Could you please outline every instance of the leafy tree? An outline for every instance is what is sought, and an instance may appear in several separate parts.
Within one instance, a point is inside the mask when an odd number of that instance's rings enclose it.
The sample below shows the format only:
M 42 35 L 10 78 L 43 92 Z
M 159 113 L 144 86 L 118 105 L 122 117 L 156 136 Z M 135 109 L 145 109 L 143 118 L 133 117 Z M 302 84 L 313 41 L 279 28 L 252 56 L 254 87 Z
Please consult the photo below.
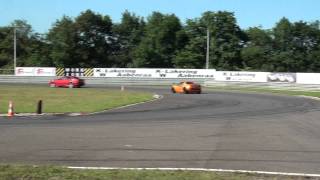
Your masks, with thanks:
M 233 13 L 222 11 L 214 12 L 208 11 L 203 14 L 200 20 L 202 24 L 209 28 L 210 33 L 211 37 L 210 50 L 210 65 L 219 69 L 228 70 L 233 70 L 237 69 L 242 68 L 242 61 L 240 53 L 242 47 L 246 38 L 245 34 L 241 30 L 237 23 Z
M 14 43 L 13 41 L 14 37 L 14 33 L 16 33 L 16 47 L 17 59 L 16 64 L 18 66 L 24 66 L 28 65 L 33 66 L 36 64 L 30 63 L 29 65 L 29 57 L 36 52 L 36 48 L 33 46 L 38 43 L 37 38 L 37 34 L 33 32 L 31 25 L 29 25 L 26 21 L 22 20 L 15 20 L 10 26 L 6 27 L 0 28 L 0 67 L 13 69 L 13 63 Z
M 291 23 L 287 18 L 282 18 L 276 25 L 273 30 L 274 40 L 274 52 L 271 58 L 271 64 L 273 64 L 275 68 L 270 70 L 273 71 L 298 72 L 299 71 L 312 71 L 313 68 L 317 67 L 317 65 L 311 65 L 316 59 L 308 59 L 311 58 L 317 57 L 315 51 L 316 51 L 320 42 L 319 29 L 314 24 L 310 24 L 300 21 L 301 22 Z M 310 65 L 312 67 L 310 70 Z
M 118 51 L 116 57 L 117 61 L 116 59 L 115 65 L 118 67 L 132 67 L 133 65 L 133 51 L 138 45 L 141 41 L 142 38 L 144 34 L 144 31 L 145 23 L 143 19 L 127 11 L 125 11 L 122 15 L 122 19 L 120 24 L 115 24 L 113 28 L 113 31 L 117 41 L 118 47 L 117 45 Z
M 80 14 L 75 20 L 74 25 L 76 34 L 76 38 L 77 42 L 75 51 L 77 60 L 76 64 L 81 67 L 98 67 L 96 66 L 105 67 L 109 67 L 113 65 L 112 59 L 114 55 L 113 45 L 115 41 L 112 32 L 112 22 L 109 16 L 103 16 L 99 14 L 95 14 L 94 12 L 88 10 Z
M 244 47 L 241 51 L 241 55 L 243 60 L 243 64 L 247 70 L 268 70 L 269 66 L 269 63 L 270 55 L 272 52 L 272 48 L 273 42 L 269 31 L 263 30 L 257 27 L 253 27 L 255 28 L 249 28 L 246 32 L 248 39 Z
M 4 69 L 6 69 L 4 68 L 13 69 L 13 28 L 7 27 L 1 27 L 0 30 L 0 67 Z
M 50 29 L 47 38 L 49 42 L 51 49 L 51 53 L 50 51 L 49 56 L 52 60 L 54 66 L 59 67 L 73 67 L 77 65 L 77 61 L 76 57 L 75 50 L 77 47 L 77 40 L 76 31 L 73 20 L 70 17 L 64 16 L 54 24 L 52 29 Z
M 148 21 L 145 28 L 145 34 L 141 42 L 138 46 L 134 51 L 134 67 L 164 67 L 162 68 L 169 67 L 173 67 L 173 63 L 172 60 L 174 56 L 177 46 L 177 39 L 178 33 L 182 28 L 180 21 L 175 15 L 165 15 L 158 12 L 154 12 L 149 18 L 148 16 Z
M 178 49 L 173 61 L 174 62 L 174 66 L 178 68 L 204 68 L 205 64 L 206 42 L 205 31 L 205 27 L 200 23 L 199 19 L 193 19 L 195 20 L 188 19 L 186 25 L 184 29 L 184 34 L 181 39 L 182 39 L 180 44 L 180 49 Z
M 288 51 L 293 50 L 292 47 L 293 36 L 292 29 L 293 31 L 293 26 L 290 21 L 286 18 L 282 18 L 276 25 L 273 29 L 274 43 L 274 48 L 278 51 Z
M 46 39 L 43 35 L 35 33 L 30 39 L 31 43 L 29 44 L 31 51 L 27 58 L 26 58 L 24 66 L 46 67 L 50 67 L 54 66 L 54 65 L 49 55 L 51 51 L 50 45 L 48 44 Z

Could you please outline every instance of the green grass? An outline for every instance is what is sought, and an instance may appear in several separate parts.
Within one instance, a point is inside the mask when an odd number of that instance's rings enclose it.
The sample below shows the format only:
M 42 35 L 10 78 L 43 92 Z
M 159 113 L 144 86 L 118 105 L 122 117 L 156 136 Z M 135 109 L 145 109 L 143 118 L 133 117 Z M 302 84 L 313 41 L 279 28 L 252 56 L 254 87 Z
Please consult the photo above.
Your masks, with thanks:
M 241 173 L 219 173 L 211 172 L 189 171 L 171 171 L 149 170 L 78 170 L 52 166 L 30 166 L 8 165 L 0 165 L 0 179 L 3 180 L 64 180 L 109 180 L 279 180 L 294 180 L 311 179 L 313 178 L 301 177 L 277 176 L 259 175 L 255 174 Z
M 152 99 L 152 93 L 130 91 L 126 90 L 120 92 L 120 88 L 112 90 L 104 88 L 76 88 L 72 89 L 66 88 L 51 88 L 43 86 L 35 86 L 5 85 L 0 85 L 0 113 L 7 113 L 9 101 L 13 101 L 15 113 L 35 113 L 37 108 L 37 103 L 39 100 L 43 100 L 43 113 L 57 113 L 78 112 L 82 112 L 84 113 L 100 111 L 117 107 L 134 103 L 143 102 Z
M 222 86 L 217 86 L 215 87 L 211 87 L 207 88 L 210 90 L 227 91 L 234 91 L 251 92 L 264 93 L 281 94 L 286 95 L 301 96 L 301 95 L 305 96 L 320 97 L 320 91 L 314 91 L 302 90 L 296 91 L 298 90 L 279 89 L 268 88 L 256 87 L 249 87 L 231 86 L 226 86 L 220 87 Z

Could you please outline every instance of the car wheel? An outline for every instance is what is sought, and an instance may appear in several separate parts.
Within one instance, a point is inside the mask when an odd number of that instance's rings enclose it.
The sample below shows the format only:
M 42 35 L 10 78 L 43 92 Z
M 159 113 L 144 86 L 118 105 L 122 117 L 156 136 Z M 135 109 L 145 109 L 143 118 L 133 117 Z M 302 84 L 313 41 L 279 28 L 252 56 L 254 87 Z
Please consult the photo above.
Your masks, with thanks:
M 176 93 L 177 92 L 173 89 L 175 88 L 171 88 L 172 93 Z
M 68 88 L 73 88 L 74 86 L 71 82 L 68 86 Z
M 53 88 L 56 87 L 54 83 L 51 83 L 50 86 L 51 87 Z
M 189 93 L 186 88 L 183 88 L 184 93 L 187 94 Z

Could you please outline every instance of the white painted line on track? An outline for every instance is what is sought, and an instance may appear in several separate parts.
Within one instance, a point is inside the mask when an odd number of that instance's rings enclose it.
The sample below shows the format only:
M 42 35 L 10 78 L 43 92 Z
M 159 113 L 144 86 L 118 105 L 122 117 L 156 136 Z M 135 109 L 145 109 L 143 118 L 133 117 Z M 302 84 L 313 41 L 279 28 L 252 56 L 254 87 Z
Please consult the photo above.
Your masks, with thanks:
M 301 97 L 309 99 L 318 100 L 319 102 L 320 98 L 318 97 L 310 96 L 302 95 L 298 95 L 298 97 Z
M 219 169 L 215 169 L 195 168 L 131 168 L 111 167 L 78 167 L 70 166 L 67 168 L 72 169 L 92 170 L 150 170 L 169 171 L 194 171 L 213 172 L 218 172 L 237 173 L 245 173 L 263 175 L 271 175 L 290 176 L 309 177 L 320 177 L 320 174 L 316 174 L 296 173 L 276 172 L 263 171 L 259 171 L 241 170 L 237 170 Z
M 148 103 L 158 100 L 162 99 L 163 97 L 163 95 L 154 94 L 153 96 L 153 100 L 152 98 L 151 100 L 137 103 L 126 105 L 119 107 L 114 108 L 102 111 L 85 114 L 88 115 L 92 115 L 99 114 L 113 110 L 121 109 L 124 108 L 137 105 L 141 104 Z

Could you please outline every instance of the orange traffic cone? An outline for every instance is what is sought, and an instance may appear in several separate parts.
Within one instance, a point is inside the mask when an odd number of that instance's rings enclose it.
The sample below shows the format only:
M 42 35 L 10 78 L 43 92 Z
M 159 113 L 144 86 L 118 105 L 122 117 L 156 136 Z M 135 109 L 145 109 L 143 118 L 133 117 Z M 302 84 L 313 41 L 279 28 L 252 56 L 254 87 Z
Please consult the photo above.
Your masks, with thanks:
M 9 101 L 8 115 L 8 117 L 13 117 L 14 115 L 13 105 L 12 101 Z

